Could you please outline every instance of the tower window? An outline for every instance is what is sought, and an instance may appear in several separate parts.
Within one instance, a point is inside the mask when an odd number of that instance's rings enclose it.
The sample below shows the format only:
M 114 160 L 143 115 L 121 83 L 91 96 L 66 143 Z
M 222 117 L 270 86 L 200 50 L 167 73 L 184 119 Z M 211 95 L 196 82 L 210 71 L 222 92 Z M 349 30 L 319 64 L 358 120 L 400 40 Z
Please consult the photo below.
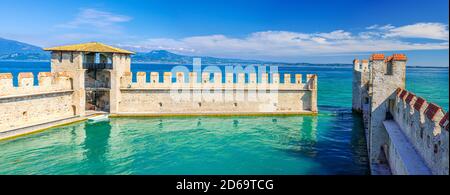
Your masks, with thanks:
M 424 130 L 422 127 L 420 130 L 420 138 L 422 138 L 423 140 Z
M 61 64 L 63 56 L 63 52 L 59 52 L 58 60 Z
M 386 69 L 387 67 L 386 71 L 386 75 L 393 75 L 393 67 L 392 63 L 388 63 L 385 65 L 387 65 Z
M 438 145 L 436 144 L 434 144 L 434 153 L 437 154 L 438 152 Z
M 74 55 L 72 51 L 71 53 L 70 60 L 71 63 L 73 63 L 74 59 Z

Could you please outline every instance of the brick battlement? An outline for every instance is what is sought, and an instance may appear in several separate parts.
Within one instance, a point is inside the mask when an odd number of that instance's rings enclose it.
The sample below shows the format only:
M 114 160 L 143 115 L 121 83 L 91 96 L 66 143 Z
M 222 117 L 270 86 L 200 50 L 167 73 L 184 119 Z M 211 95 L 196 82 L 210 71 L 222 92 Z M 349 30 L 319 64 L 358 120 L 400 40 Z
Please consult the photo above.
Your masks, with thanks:
M 407 59 L 406 55 L 404 54 L 394 54 L 393 53 L 392 58 L 391 60 L 402 61 L 406 61 Z
M 72 83 L 68 73 L 64 72 L 59 72 L 55 74 L 48 72 L 41 72 L 37 74 L 38 81 L 38 85 L 34 85 L 35 74 L 29 72 L 20 72 L 17 79 L 18 86 L 13 86 L 13 75 L 10 73 L 0 73 L 0 97 L 5 96 L 24 95 L 29 94 L 44 93 L 48 92 L 57 91 L 72 90 Z
M 394 54 L 385 58 L 385 55 L 383 54 L 372 54 L 370 58 L 370 61 L 380 60 L 384 60 L 385 62 L 398 61 L 406 61 L 407 59 L 406 55 L 404 54 Z
M 433 103 L 429 103 L 424 99 L 421 97 L 419 97 L 408 91 L 404 89 L 398 88 L 397 92 L 396 90 L 397 96 L 397 102 L 402 102 L 403 106 L 413 108 L 410 112 L 419 112 L 421 116 L 425 117 L 429 120 L 434 121 L 436 122 L 441 120 L 444 115 L 443 110 L 442 108 L 437 105 Z
M 373 174 L 385 173 L 379 169 L 386 166 L 390 169 L 392 174 L 413 174 L 422 173 L 444 175 L 448 175 L 448 112 L 446 115 L 442 108 L 404 89 L 406 85 L 406 64 L 407 58 L 405 54 L 394 54 L 387 57 L 383 54 L 372 54 L 369 61 L 363 60 L 354 60 L 353 83 L 353 90 L 352 109 L 357 112 L 362 113 L 363 117 L 371 168 Z M 400 141 L 408 138 L 409 142 Z M 415 150 L 404 150 L 409 147 Z M 411 161 L 412 157 L 417 160 Z
M 226 73 L 225 78 L 222 78 L 222 73 L 214 72 L 216 73 L 204 72 L 201 75 L 201 79 L 198 78 L 196 72 L 190 72 L 186 74 L 183 72 L 176 72 L 173 76 L 172 72 L 164 72 L 162 78 L 162 82 L 160 82 L 161 78 L 159 72 L 150 72 L 150 82 L 147 81 L 147 72 L 136 72 L 136 82 L 132 82 L 133 73 L 129 72 L 125 72 L 121 78 L 121 88 L 126 88 L 130 89 L 137 88 L 141 89 L 144 88 L 169 88 L 173 87 L 194 88 L 213 88 L 234 89 L 238 88 L 253 89 L 273 89 L 275 88 L 281 90 L 285 89 L 288 90 L 313 90 L 317 88 L 317 75 L 313 74 L 306 74 L 306 82 L 302 82 L 302 74 L 296 74 L 292 76 L 291 74 L 284 74 L 284 79 L 282 83 L 280 80 L 280 75 L 277 73 L 270 75 L 266 73 L 260 75 L 259 80 L 256 73 L 252 73 L 248 74 L 248 80 L 246 81 L 244 72 L 236 75 L 230 73 Z M 212 74 L 214 78 L 210 78 Z M 269 78 L 271 82 L 269 84 Z
M 370 61 L 377 60 L 385 60 L 385 58 L 384 54 L 372 54 L 370 58 Z
M 420 111 L 422 108 L 425 102 L 425 100 L 423 98 L 419 97 L 418 96 L 414 104 L 414 106 L 415 110 Z
M 424 99 L 402 89 L 398 89 L 394 107 L 390 111 L 393 115 L 395 120 L 399 125 L 414 147 L 422 157 L 433 174 L 448 174 L 448 150 L 449 146 L 448 137 L 449 120 L 448 117 L 449 113 L 444 113 L 442 108 L 435 104 L 428 102 Z M 406 98 L 401 98 L 399 94 L 403 93 L 407 93 Z
M 14 76 L 10 73 L 0 73 L 0 79 L 12 79 L 13 77 Z
M 407 97 L 406 96 L 405 100 L 408 104 L 415 98 L 417 97 L 412 93 L 409 93 Z

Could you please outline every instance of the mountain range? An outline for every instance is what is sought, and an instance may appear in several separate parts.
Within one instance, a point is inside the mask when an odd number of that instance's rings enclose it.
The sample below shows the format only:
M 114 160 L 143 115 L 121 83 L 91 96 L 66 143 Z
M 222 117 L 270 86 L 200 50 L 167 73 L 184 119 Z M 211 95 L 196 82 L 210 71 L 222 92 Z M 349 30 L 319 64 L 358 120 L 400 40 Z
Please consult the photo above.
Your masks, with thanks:
M 139 52 L 135 54 L 132 58 L 133 62 L 138 63 L 156 63 L 179 64 L 191 64 L 194 57 L 201 57 L 204 64 L 233 64 L 238 63 L 242 64 L 257 63 L 263 63 L 262 61 L 254 60 L 227 59 L 223 58 L 218 58 L 202 56 L 188 56 L 176 54 L 165 50 L 156 50 L 148 52 Z M 37 46 L 17 41 L 0 38 L 0 60 L 27 61 L 46 61 L 50 59 L 50 53 Z
M 132 63 L 147 63 L 170 64 L 191 64 L 193 58 L 198 57 L 202 58 L 202 64 L 225 64 L 229 65 L 238 64 L 281 64 L 304 65 L 308 65 L 308 63 L 292 63 L 274 62 L 255 60 L 232 59 L 226 58 L 220 58 L 204 56 L 189 56 L 172 53 L 168 51 L 164 50 L 155 50 L 148 52 L 139 52 L 132 56 Z M 7 61 L 48 61 L 50 58 L 50 53 L 37 46 L 17 41 L 0 38 L 0 60 Z M 337 63 L 332 65 L 338 65 Z
M 50 56 L 49 52 L 46 52 L 42 50 L 42 48 L 29 44 L 17 41 L 5 39 L 0 37 L 0 60 L 46 60 L 50 59 Z
M 256 60 L 231 59 L 224 58 L 220 58 L 204 56 L 189 56 L 176 54 L 165 50 L 155 50 L 148 52 L 136 53 L 132 58 L 133 62 L 140 63 L 158 63 L 181 64 L 191 64 L 194 57 L 195 58 L 201 58 L 203 64 L 254 64 L 269 63 L 273 62 L 268 62 Z

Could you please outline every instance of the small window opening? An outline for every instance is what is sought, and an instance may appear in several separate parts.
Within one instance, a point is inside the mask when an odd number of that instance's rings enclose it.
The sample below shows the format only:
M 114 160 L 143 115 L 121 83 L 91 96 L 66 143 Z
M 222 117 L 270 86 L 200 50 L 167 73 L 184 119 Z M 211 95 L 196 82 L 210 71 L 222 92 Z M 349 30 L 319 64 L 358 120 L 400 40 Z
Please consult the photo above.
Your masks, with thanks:
M 387 66 L 386 75 L 393 75 L 393 68 L 392 65 L 393 67 L 392 63 L 387 63 Z
M 434 154 L 437 154 L 438 152 L 438 145 L 436 144 L 434 144 Z
M 59 52 L 59 54 L 58 58 L 59 56 L 58 60 L 61 64 L 62 61 L 63 53 L 61 52 Z
M 72 52 L 71 51 L 70 62 L 73 63 L 74 59 L 74 53 Z
M 424 131 L 423 127 L 422 129 L 421 127 L 420 134 L 420 138 L 422 138 L 423 140 Z

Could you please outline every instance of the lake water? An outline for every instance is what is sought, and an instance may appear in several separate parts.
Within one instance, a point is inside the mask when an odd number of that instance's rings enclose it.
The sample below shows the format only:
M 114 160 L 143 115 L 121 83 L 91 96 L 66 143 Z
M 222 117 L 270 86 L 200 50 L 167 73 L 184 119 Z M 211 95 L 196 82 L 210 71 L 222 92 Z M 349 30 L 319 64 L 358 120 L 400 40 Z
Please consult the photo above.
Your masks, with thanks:
M 351 113 L 352 66 L 279 66 L 280 75 L 285 73 L 318 74 L 318 94 L 319 116 L 257 117 L 187 117 L 165 118 L 115 118 L 107 122 L 89 124 L 84 122 L 51 129 L 40 133 L 0 142 L 0 174 L 368 174 L 368 162 L 364 136 L 360 117 Z M 448 68 L 411 68 L 407 67 L 407 89 L 448 110 Z M 19 72 L 37 72 L 50 70 L 49 63 L 23 62 L 0 62 L 0 72 L 13 72 L 14 76 Z M 132 71 L 157 71 L 162 72 L 171 70 L 172 65 L 164 65 L 132 64 Z

